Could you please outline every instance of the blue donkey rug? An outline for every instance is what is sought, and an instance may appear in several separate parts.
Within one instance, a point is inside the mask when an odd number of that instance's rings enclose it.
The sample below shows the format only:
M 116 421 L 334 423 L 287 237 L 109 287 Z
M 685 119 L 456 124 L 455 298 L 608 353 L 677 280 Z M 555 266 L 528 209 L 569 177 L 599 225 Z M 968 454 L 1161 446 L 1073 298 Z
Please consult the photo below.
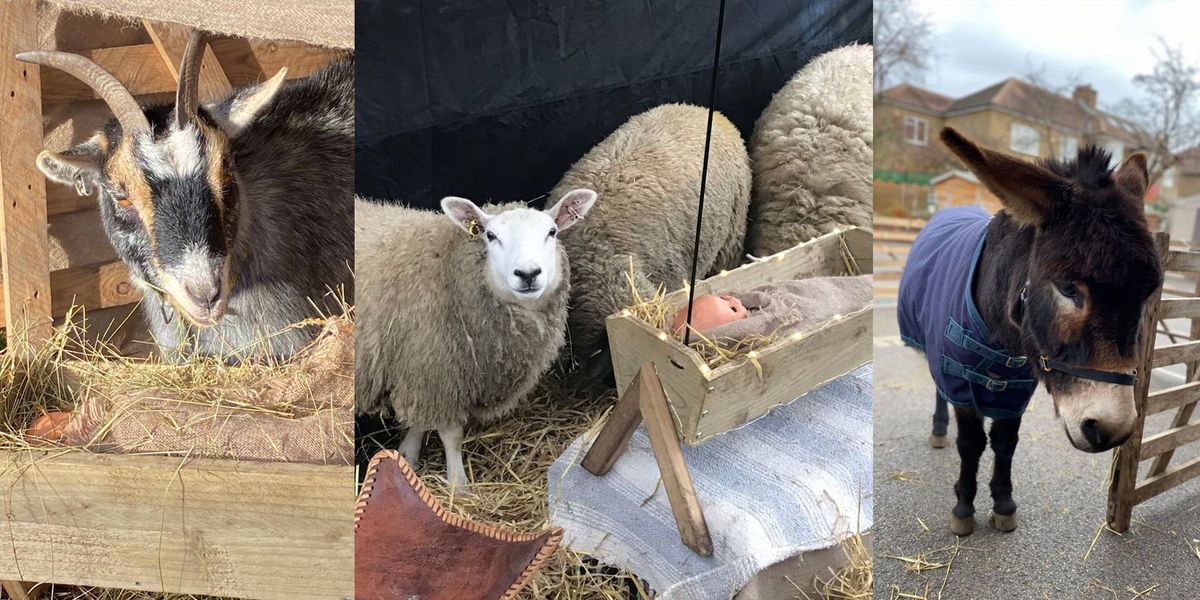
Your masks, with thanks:
M 956 406 L 976 406 L 984 416 L 999 418 L 1022 415 L 1037 385 L 1028 358 L 989 346 L 991 334 L 977 310 L 971 290 L 990 217 L 982 208 L 972 206 L 946 209 L 935 214 L 916 238 L 904 268 L 899 290 L 898 316 L 901 338 L 906 344 L 924 351 L 939 396 Z

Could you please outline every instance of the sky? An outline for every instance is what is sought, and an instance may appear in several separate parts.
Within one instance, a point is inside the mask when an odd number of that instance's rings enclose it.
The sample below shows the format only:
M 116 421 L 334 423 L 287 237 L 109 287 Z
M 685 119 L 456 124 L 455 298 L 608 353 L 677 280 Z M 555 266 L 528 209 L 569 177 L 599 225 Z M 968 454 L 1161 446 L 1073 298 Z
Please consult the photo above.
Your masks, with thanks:
M 1131 80 L 1136 74 L 1150 72 L 1155 62 L 1151 49 L 1158 47 L 1157 35 L 1173 46 L 1182 46 L 1185 56 L 1200 65 L 1200 39 L 1196 27 L 1200 20 L 1200 4 L 1175 0 L 1142 1 L 1092 0 L 1029 1 L 1021 0 L 913 0 L 917 8 L 930 16 L 934 30 L 934 45 L 937 55 L 932 68 L 925 74 L 922 87 L 956 98 L 964 96 L 1011 76 L 1026 78 L 1031 69 L 1043 70 L 1043 77 L 1053 87 L 1063 87 L 1076 75 L 1081 83 L 1089 83 L 1097 90 L 1100 107 L 1110 107 L 1123 98 L 1136 96 L 1137 90 Z

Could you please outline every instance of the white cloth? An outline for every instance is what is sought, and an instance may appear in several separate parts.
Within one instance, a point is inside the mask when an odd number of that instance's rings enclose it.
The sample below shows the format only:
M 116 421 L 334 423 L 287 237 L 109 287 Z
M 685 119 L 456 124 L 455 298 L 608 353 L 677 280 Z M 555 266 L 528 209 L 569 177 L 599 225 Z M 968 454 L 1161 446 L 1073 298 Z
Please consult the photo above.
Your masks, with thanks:
M 657 485 L 660 475 L 644 427 L 640 427 L 609 473 L 597 478 L 578 465 L 593 434 L 581 435 L 555 462 L 548 472 L 550 522 L 565 529 L 564 545 L 612 565 L 625 567 L 647 581 L 659 600 L 728 600 L 762 568 L 810 550 L 828 547 L 855 530 L 865 532 L 872 526 L 872 366 L 868 363 L 749 424 L 684 451 L 713 542 L 713 557 L 700 557 L 681 543 L 664 489 Z

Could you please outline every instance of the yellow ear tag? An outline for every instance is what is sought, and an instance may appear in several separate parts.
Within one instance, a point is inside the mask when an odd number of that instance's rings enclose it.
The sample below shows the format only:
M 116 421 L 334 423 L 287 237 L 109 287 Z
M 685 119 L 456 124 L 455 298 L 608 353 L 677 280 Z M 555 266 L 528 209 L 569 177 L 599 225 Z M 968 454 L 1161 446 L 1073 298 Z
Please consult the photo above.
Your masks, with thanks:
M 481 233 L 481 229 L 479 225 L 477 220 L 473 219 L 468 223 L 468 230 L 469 239 L 473 241 L 478 239 Z

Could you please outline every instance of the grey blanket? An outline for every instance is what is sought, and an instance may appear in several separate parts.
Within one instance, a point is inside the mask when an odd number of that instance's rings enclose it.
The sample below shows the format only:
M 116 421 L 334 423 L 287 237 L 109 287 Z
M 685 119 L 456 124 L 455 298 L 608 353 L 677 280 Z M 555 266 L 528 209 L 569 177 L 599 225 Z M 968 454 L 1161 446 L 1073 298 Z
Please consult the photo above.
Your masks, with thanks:
M 699 557 L 681 543 L 644 427 L 639 429 L 608 475 L 596 478 L 579 465 L 592 436 L 581 435 L 553 464 L 548 472 L 550 523 L 565 529 L 564 545 L 612 565 L 624 566 L 647 581 L 660 600 L 726 600 L 744 586 L 756 573 L 777 562 L 811 550 L 829 547 L 857 529 L 865 532 L 872 526 L 872 365 L 864 365 L 749 424 L 684 451 L 714 545 L 713 557 Z
M 724 345 L 728 341 L 743 340 L 751 336 L 782 337 L 798 331 L 808 331 L 837 315 L 859 310 L 872 301 L 872 278 L 869 274 L 851 277 L 821 277 L 785 281 L 759 286 L 747 291 L 723 292 L 738 298 L 747 309 L 747 318 L 718 326 L 706 331 L 704 335 Z

